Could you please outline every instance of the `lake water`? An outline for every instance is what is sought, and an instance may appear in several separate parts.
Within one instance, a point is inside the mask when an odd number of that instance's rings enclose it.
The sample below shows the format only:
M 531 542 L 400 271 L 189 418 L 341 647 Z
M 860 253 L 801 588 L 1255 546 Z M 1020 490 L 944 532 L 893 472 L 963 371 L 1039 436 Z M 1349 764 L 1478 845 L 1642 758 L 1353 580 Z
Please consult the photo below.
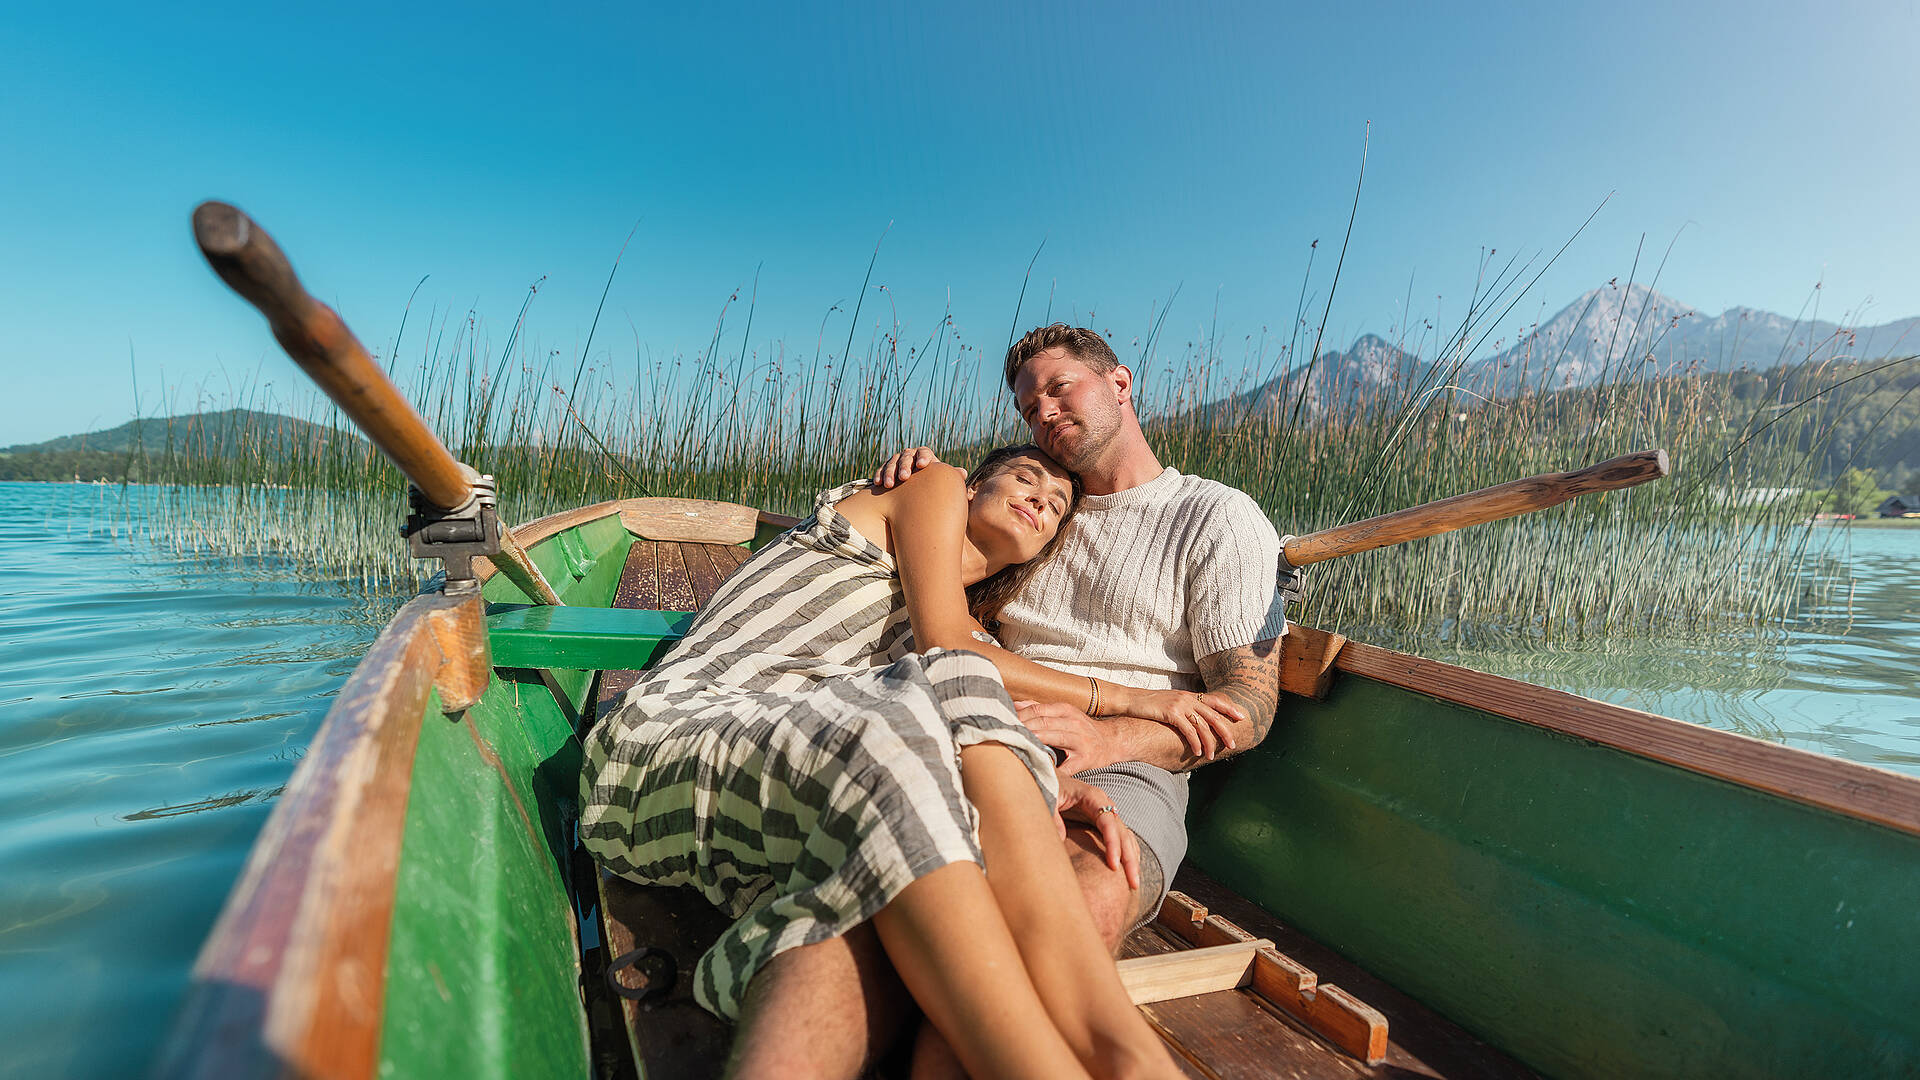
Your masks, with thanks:
M 260 826 L 336 693 L 394 602 L 368 602 L 343 583 L 298 582 L 272 561 L 235 562 L 166 556 L 125 538 L 126 495 L 114 487 L 0 484 L 0 824 L 0 1076 L 103 1076 L 143 1072 L 170 1024 L 195 955 Z M 1920 773 L 1920 530 L 1857 530 L 1835 536 L 1856 580 L 1851 602 L 1764 645 L 1733 636 L 1579 649 L 1420 650 L 1430 655 L 1657 712 L 1911 773 Z

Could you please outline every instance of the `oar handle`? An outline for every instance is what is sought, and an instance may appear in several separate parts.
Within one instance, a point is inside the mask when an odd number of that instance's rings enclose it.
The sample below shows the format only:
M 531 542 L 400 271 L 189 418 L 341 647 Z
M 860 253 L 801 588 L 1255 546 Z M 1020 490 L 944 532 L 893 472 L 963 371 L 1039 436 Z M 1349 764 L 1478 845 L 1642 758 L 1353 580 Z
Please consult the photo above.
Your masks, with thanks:
M 233 289 L 265 315 L 277 340 L 294 360 L 431 503 L 446 511 L 464 506 L 474 491 L 467 473 L 369 355 L 335 311 L 306 292 L 283 252 L 268 234 L 236 206 L 210 200 L 196 207 L 192 219 L 196 242 L 212 268 Z
M 1667 452 L 1658 449 L 1624 455 L 1576 471 L 1543 474 L 1502 484 L 1306 535 L 1290 538 L 1282 549 L 1285 560 L 1295 568 L 1551 507 L 1583 494 L 1625 488 L 1669 475 Z

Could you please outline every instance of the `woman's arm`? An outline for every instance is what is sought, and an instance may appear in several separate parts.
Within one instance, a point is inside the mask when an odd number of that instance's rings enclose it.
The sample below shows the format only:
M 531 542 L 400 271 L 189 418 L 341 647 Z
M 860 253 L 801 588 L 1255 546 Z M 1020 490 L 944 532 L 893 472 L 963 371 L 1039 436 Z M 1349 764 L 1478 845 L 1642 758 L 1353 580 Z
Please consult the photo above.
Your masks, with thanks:
M 875 497 L 874 505 L 884 516 L 914 638 L 920 648 L 971 649 L 993 661 L 1013 698 L 1071 705 L 1097 716 L 1131 715 L 1159 722 L 1178 731 L 1197 756 L 1212 757 L 1221 745 L 1232 748 L 1232 727 L 1247 720 L 1239 706 L 1227 697 L 1175 691 L 1148 691 L 1052 669 L 975 638 L 980 625 L 969 615 L 960 567 L 968 512 L 964 473 L 954 467 L 936 466 L 921 470 L 893 490 Z

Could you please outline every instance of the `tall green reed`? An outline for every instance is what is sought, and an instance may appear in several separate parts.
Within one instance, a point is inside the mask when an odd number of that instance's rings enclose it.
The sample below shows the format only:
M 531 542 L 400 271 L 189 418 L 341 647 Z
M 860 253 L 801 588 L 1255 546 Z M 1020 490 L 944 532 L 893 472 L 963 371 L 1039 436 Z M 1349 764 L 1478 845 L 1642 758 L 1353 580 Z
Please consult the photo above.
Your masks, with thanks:
M 1397 344 L 1429 358 L 1361 394 L 1343 389 L 1342 373 L 1294 354 L 1316 336 L 1299 316 L 1286 341 L 1246 341 L 1236 363 L 1210 333 L 1176 348 L 1163 347 L 1161 320 L 1119 350 L 1136 371 L 1139 409 L 1163 463 L 1247 490 L 1285 533 L 1303 533 L 1535 473 L 1568 469 L 1632 450 L 1667 447 L 1676 475 L 1633 490 L 1583 498 L 1548 511 L 1328 563 L 1313 570 L 1299 619 L 1398 645 L 1498 634 L 1573 641 L 1623 634 L 1766 631 L 1820 600 L 1834 582 L 1797 501 L 1742 503 L 1740 493 L 1810 486 L 1822 435 L 1850 405 L 1844 392 L 1793 401 L 1823 374 L 1801 371 L 1758 407 L 1735 394 L 1731 379 L 1686 373 L 1683 357 L 1643 364 L 1666 346 L 1661 325 L 1623 324 L 1605 345 L 1602 381 L 1577 389 L 1548 389 L 1557 356 L 1529 354 L 1503 394 L 1470 362 L 1515 290 L 1509 263 L 1450 333 Z M 707 348 L 694 355 L 655 356 L 638 344 L 623 362 L 610 350 L 572 359 L 530 342 L 524 306 L 504 346 L 493 348 L 478 317 L 442 318 L 409 363 L 390 355 L 390 368 L 456 455 L 497 478 L 503 519 L 514 523 L 591 502 L 644 495 L 720 499 L 801 515 L 815 492 L 866 472 L 899 448 L 927 443 L 961 459 L 989 445 L 1028 438 L 999 384 L 1000 351 L 968 341 L 948 310 L 927 334 L 908 340 L 896 318 L 861 324 L 857 307 L 844 342 L 830 347 L 827 322 L 811 349 L 751 344 L 750 330 L 730 333 L 724 309 Z M 325 403 L 305 403 L 305 424 L 252 419 L 216 448 L 203 440 L 145 448 L 166 489 L 149 531 L 170 547 L 287 556 L 311 573 L 354 580 L 379 593 L 412 590 L 420 575 L 398 535 L 404 480 Z M 237 395 L 255 410 L 276 406 L 255 387 Z

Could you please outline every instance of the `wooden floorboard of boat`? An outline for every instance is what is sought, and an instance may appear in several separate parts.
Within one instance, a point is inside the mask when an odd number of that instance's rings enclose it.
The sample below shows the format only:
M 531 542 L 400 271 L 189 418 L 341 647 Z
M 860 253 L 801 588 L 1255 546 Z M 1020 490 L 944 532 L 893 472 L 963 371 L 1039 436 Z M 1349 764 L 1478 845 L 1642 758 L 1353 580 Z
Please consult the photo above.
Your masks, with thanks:
M 1253 935 L 1274 941 L 1278 950 L 1316 973 L 1322 985 L 1337 985 L 1381 1013 L 1388 1019 L 1389 1043 L 1385 1062 L 1372 1070 L 1328 1047 L 1351 1071 L 1341 1072 L 1330 1065 L 1325 1072 L 1220 1073 L 1221 1077 L 1236 1075 L 1362 1076 L 1382 1074 L 1409 1077 L 1462 1078 L 1466 1077 L 1517 1080 L 1538 1075 L 1369 972 L 1285 923 L 1189 865 L 1177 873 L 1173 887 Z M 1254 997 L 1244 990 L 1184 1000 L 1196 1001 L 1233 996 Z
M 693 978 L 698 960 L 731 922 L 693 889 L 642 886 L 602 872 L 601 893 L 609 957 L 618 957 L 640 947 L 664 948 L 673 958 L 679 975 L 667 998 L 642 1002 L 621 998 L 620 1006 L 642 1076 L 696 1079 L 720 1076 L 731 1040 L 732 1027 L 697 1004 L 693 996 Z
M 1279 1016 L 1276 1011 L 1248 990 L 1230 990 L 1157 1002 L 1141 1006 L 1141 1010 L 1173 1051 L 1176 1062 L 1188 1076 L 1208 1080 L 1249 1080 L 1256 1078 L 1338 1078 L 1371 1076 L 1373 1071 Z M 1122 945 L 1121 958 L 1162 954 L 1187 949 L 1150 925 L 1134 931 Z
M 746 549 L 734 545 L 635 539 L 627 557 L 611 606 L 618 608 L 677 611 L 697 610 L 708 602 L 722 583 L 750 553 Z M 639 679 L 641 672 L 625 670 L 603 672 L 596 716 L 605 714 Z
M 666 1000 L 642 1002 L 619 1000 L 636 1058 L 647 1077 L 701 1078 L 720 1075 L 731 1038 L 731 1027 L 693 1002 L 692 978 L 698 960 L 729 922 L 695 890 L 643 886 L 601 873 L 602 920 L 610 958 L 646 946 L 664 948 L 672 955 L 680 976 Z M 660 610 L 698 610 L 749 553 L 738 546 L 681 541 L 655 541 L 636 538 L 630 550 L 611 606 L 622 608 Z M 641 677 L 639 670 L 604 671 L 597 697 L 596 716 L 605 715 Z

